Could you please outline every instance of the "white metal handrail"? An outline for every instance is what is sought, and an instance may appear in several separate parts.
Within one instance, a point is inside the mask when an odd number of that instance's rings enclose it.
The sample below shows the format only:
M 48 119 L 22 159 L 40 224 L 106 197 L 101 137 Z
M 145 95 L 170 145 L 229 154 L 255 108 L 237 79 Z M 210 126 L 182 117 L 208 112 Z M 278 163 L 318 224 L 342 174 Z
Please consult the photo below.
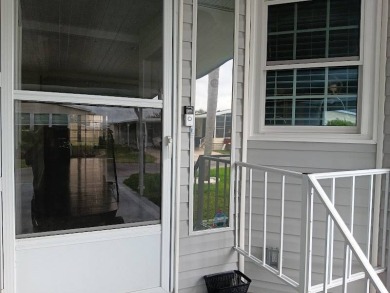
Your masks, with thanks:
M 389 177 L 390 169 L 363 170 L 346 172 L 337 172 L 313 174 L 307 174 L 270 167 L 238 162 L 235 166 L 235 249 L 241 254 L 259 266 L 275 274 L 285 283 L 291 286 L 296 290 L 303 293 L 312 292 L 327 292 L 332 288 L 342 286 L 343 293 L 348 291 L 348 284 L 361 279 L 367 279 L 367 291 L 371 283 L 380 293 L 389 293 L 377 274 L 384 271 L 385 257 L 385 249 L 382 249 L 381 262 L 382 268 L 374 268 L 369 261 L 370 257 L 372 217 L 372 213 L 379 215 L 379 211 L 373 210 L 375 176 L 385 176 L 385 192 L 383 208 L 386 212 L 388 208 Z M 301 248 L 300 278 L 299 282 L 284 274 L 283 268 L 285 209 L 287 179 L 301 180 L 302 191 Z M 269 174 L 276 175 L 280 177 L 280 223 L 279 262 L 278 267 L 271 267 L 267 262 L 267 232 L 268 194 Z M 323 283 L 312 285 L 312 262 L 313 228 L 314 219 L 313 212 L 315 195 L 319 198 L 326 211 L 326 248 L 324 254 L 325 261 Z M 367 251 L 363 252 L 353 235 L 356 179 L 362 176 L 369 176 L 368 199 L 368 224 Z M 253 186 L 253 171 L 260 171 L 264 174 L 260 179 L 264 186 L 263 194 L 262 237 L 262 250 L 259 256 L 255 256 L 252 251 L 252 224 Z M 351 188 L 350 209 L 351 213 L 350 228 L 346 225 L 335 206 L 336 198 L 336 180 L 341 178 L 351 178 Z M 343 273 L 341 278 L 333 279 L 334 237 L 334 230 L 336 226 L 339 230 L 345 242 Z M 363 268 L 362 272 L 352 273 L 352 252 Z M 248 183 L 247 194 L 240 194 L 239 184 L 240 176 L 247 173 L 244 178 L 240 178 Z M 329 196 L 324 190 L 320 182 L 325 179 L 331 179 L 331 190 Z M 383 231 L 386 231 L 387 213 L 383 212 Z M 381 245 L 386 248 L 386 233 L 382 233 Z M 247 228 L 245 214 L 247 217 Z
M 389 169 L 375 169 L 373 170 L 364 170 L 341 172 L 314 174 L 307 175 L 309 179 L 312 188 L 309 205 L 313 206 L 313 193 L 317 194 L 323 205 L 325 206 L 327 214 L 327 247 L 325 263 L 325 274 L 322 292 L 327 292 L 332 281 L 332 256 L 327 255 L 328 253 L 332 254 L 333 248 L 334 224 L 337 226 L 346 243 L 344 263 L 344 272 L 342 280 L 343 292 L 347 292 L 348 279 L 351 277 L 352 251 L 363 268 L 364 272 L 375 288 L 382 293 L 388 293 L 388 291 L 379 277 L 376 271 L 369 261 L 370 257 L 372 218 L 373 206 L 374 182 L 374 175 L 386 175 L 384 211 L 388 210 L 388 199 Z M 369 186 L 368 217 L 367 250 L 365 254 L 354 237 L 353 232 L 355 189 L 355 178 L 369 175 Z M 348 227 L 335 207 L 335 180 L 341 178 L 352 178 L 351 219 L 350 227 Z M 331 196 L 327 195 L 319 181 L 325 179 L 332 179 Z M 383 230 L 386 231 L 387 219 L 387 212 L 384 212 Z M 382 247 L 386 247 L 386 233 L 384 232 L 382 236 Z M 385 249 L 382 249 L 382 266 L 385 262 Z M 367 283 L 367 293 L 370 284 L 369 280 Z
M 290 177 L 297 179 L 301 179 L 303 175 L 302 173 L 266 166 L 257 165 L 241 162 L 237 162 L 235 165 L 235 175 L 236 173 L 235 187 L 235 249 L 241 254 L 248 258 L 253 262 L 258 265 L 277 275 L 283 282 L 298 290 L 299 286 L 298 282 L 289 277 L 283 273 L 283 258 L 284 226 L 284 212 L 285 192 L 286 178 Z M 281 212 L 280 235 L 279 264 L 278 268 L 275 268 L 266 263 L 267 243 L 267 214 L 268 192 L 268 173 L 280 175 L 282 184 L 281 189 L 281 203 L 280 214 Z M 252 254 L 252 211 L 253 189 L 253 171 L 264 171 L 264 203 L 263 226 L 262 258 L 260 259 Z M 248 216 L 248 244 L 245 243 L 244 239 L 239 237 L 238 230 L 245 230 L 245 219 L 241 218 L 239 221 L 239 214 L 243 215 L 245 213 L 246 201 L 245 194 L 244 196 L 240 196 L 238 185 L 240 176 L 243 170 L 249 171 L 249 190 L 248 199 L 249 203 L 248 207 L 249 211 Z M 246 244 L 249 249 L 245 249 Z

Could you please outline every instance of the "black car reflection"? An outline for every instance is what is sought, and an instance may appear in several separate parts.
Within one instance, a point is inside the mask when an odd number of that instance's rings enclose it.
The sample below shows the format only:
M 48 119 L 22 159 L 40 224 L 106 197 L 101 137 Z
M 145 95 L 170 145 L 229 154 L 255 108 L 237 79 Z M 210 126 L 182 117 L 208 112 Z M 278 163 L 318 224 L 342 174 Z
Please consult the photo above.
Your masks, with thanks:
M 115 161 L 113 149 L 110 150 L 110 144 L 113 148 L 113 139 L 109 135 L 105 145 L 101 145 L 98 152 L 93 156 L 85 156 L 79 152 L 72 155 L 72 147 L 70 140 L 68 126 L 43 126 L 34 131 L 34 144 L 30 146 L 25 155 L 26 164 L 32 166 L 33 176 L 33 188 L 34 192 L 31 204 L 32 221 L 35 232 L 62 230 L 123 223 L 123 219 L 116 216 L 119 198 L 115 173 Z

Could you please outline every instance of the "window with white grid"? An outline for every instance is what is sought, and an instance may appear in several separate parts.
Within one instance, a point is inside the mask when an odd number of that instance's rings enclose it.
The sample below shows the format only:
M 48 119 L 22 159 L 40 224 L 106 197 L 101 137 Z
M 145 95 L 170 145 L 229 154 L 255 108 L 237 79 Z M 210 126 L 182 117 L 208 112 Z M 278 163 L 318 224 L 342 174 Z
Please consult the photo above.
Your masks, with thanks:
M 361 14 L 362 0 L 312 0 L 281 4 L 267 5 L 267 29 L 266 34 L 267 44 L 265 68 L 265 97 L 264 126 L 339 126 L 354 127 L 358 126 L 359 106 L 359 82 L 362 64 L 361 51 Z

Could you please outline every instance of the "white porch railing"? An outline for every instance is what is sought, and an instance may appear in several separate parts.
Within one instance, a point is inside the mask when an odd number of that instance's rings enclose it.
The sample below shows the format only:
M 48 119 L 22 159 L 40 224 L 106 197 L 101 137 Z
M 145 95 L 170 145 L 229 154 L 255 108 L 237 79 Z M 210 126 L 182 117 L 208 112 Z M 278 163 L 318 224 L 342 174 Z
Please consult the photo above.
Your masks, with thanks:
M 326 292 L 333 288 L 342 286 L 342 292 L 348 292 L 348 287 L 358 280 L 366 280 L 364 292 L 368 292 L 371 284 L 378 292 L 389 293 L 377 274 L 385 272 L 386 249 L 381 249 L 381 255 L 376 257 L 380 247 L 386 248 L 387 212 L 382 212 L 382 236 L 379 241 L 379 228 L 373 234 L 373 226 L 378 225 L 380 210 L 388 211 L 389 169 L 311 174 L 308 174 L 239 162 L 235 166 L 235 249 L 252 262 L 276 275 L 285 283 L 302 293 Z M 285 231 L 286 219 L 290 229 L 299 231 L 295 238 L 300 242 L 300 251 L 296 252 L 300 255 L 299 277 L 295 274 L 291 275 L 291 265 L 286 269 L 284 255 L 286 251 L 284 246 L 287 236 L 291 240 L 291 232 Z M 300 202 L 301 206 L 300 227 L 293 227 L 290 220 L 286 215 L 286 203 Z M 269 253 L 274 245 L 279 249 L 279 255 L 277 265 L 269 263 Z M 313 241 L 319 246 L 319 242 L 323 241 L 324 249 L 313 256 Z M 367 233 L 354 235 L 354 226 L 365 227 Z M 246 194 L 241 194 L 240 179 L 246 182 Z M 335 272 L 335 262 L 340 263 L 342 257 L 342 266 Z M 325 210 L 324 219 L 319 218 L 319 209 Z M 319 257 L 323 265 L 322 269 L 318 271 L 318 261 Z M 319 222 L 325 229 L 313 229 Z M 318 237 L 319 230 L 324 230 L 325 237 Z M 316 272 L 313 271 L 313 258 L 316 259 Z M 375 191 L 375 181 L 381 190 Z M 344 218 L 340 214 L 339 209 L 350 212 L 343 212 Z M 343 205 L 336 203 L 341 200 L 345 201 Z M 279 234 L 279 239 L 275 240 L 275 233 Z M 316 273 L 316 281 L 311 277 Z M 275 209 L 275 202 L 280 204 Z M 266 223 L 273 217 L 273 222 Z M 259 204 L 263 208 L 259 212 Z M 258 207 L 255 212 L 253 206 Z M 353 236 L 359 236 L 358 240 Z

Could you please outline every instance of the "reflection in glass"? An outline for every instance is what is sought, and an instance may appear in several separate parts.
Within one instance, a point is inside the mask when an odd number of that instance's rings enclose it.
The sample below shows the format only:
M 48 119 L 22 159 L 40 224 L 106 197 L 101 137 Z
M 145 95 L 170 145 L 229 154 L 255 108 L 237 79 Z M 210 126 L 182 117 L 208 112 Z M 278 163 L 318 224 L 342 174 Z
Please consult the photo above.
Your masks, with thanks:
M 162 79 L 163 0 L 136 1 L 120 0 L 69 1 L 51 0 L 20 0 L 20 17 L 18 34 L 20 52 L 21 75 L 18 79 L 18 89 L 39 91 L 73 93 L 130 97 L 150 99 L 152 98 L 161 99 Z
M 232 130 L 232 85 L 234 38 L 234 0 L 219 1 L 217 6 L 215 1 L 199 0 L 198 5 L 197 49 L 196 92 L 195 102 L 194 159 L 194 177 L 193 227 L 195 231 L 229 226 L 230 196 L 230 153 Z
M 357 114 L 358 66 L 350 66 L 346 67 L 333 67 L 302 69 L 267 71 L 266 106 L 266 112 L 265 125 L 299 125 L 322 126 L 356 126 L 357 120 Z
M 161 185 L 160 181 L 161 155 L 161 109 L 150 109 L 60 104 L 20 102 L 16 104 L 16 155 L 15 166 L 16 188 L 16 235 L 42 232 L 132 223 L 136 225 L 154 224 L 160 222 L 161 204 Z

